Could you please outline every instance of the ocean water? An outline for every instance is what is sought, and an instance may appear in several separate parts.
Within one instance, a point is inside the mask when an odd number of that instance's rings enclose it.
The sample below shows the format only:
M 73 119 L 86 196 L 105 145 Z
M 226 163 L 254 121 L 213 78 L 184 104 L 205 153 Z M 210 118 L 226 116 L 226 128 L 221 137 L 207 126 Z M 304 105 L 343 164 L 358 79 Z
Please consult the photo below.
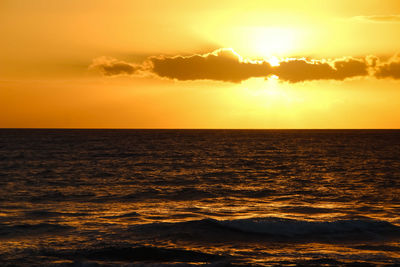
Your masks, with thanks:
M 392 130 L 207 130 L 24 130 L 2 129 L 0 133 L 0 266 L 311 266 L 400 265 L 400 131 Z

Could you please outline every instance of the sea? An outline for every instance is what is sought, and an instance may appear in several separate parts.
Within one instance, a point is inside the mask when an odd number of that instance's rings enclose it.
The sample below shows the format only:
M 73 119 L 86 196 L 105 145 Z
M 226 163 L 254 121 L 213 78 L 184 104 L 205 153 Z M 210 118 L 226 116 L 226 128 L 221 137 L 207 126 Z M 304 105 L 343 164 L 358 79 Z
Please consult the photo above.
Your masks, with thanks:
M 135 266 L 393 266 L 400 266 L 400 130 L 160 130 L 0 129 L 0 266 L 62 266 L 66 267 Z

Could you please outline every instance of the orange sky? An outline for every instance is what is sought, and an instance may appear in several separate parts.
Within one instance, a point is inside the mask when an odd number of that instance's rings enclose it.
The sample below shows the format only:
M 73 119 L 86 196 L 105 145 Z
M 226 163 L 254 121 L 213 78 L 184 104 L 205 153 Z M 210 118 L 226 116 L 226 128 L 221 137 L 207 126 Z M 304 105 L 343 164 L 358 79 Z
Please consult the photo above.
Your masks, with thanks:
M 400 51 L 400 5 L 398 1 L 239 1 L 174 1 L 38 0 L 2 0 L 0 6 L 0 127 L 6 128 L 258 128 L 400 128 Z

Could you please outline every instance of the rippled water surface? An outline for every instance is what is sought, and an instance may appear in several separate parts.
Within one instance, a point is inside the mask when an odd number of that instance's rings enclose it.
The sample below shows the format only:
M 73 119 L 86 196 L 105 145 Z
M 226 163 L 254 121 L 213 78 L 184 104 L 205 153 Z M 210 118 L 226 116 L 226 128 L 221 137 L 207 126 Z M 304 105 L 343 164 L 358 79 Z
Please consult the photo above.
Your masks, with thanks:
M 179 266 L 196 265 L 219 266 L 251 265 L 256 266 L 304 265 L 327 266 L 363 264 L 400 264 L 400 131 L 355 130 L 341 131 L 314 131 L 202 130 L 20 130 L 2 129 L 0 133 L 0 265 L 35 266 L 152 266 L 156 265 Z

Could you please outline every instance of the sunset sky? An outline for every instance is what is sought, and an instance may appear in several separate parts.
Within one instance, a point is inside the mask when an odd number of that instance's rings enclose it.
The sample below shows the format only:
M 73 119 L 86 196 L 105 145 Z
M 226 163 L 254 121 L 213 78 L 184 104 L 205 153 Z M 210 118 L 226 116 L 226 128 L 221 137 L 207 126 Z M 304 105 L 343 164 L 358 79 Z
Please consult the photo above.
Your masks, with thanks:
M 171 0 L 167 1 L 103 0 L 0 0 L 0 128 L 250 128 L 255 129 L 312 128 L 400 128 L 400 0 L 331 1 L 259 1 Z

